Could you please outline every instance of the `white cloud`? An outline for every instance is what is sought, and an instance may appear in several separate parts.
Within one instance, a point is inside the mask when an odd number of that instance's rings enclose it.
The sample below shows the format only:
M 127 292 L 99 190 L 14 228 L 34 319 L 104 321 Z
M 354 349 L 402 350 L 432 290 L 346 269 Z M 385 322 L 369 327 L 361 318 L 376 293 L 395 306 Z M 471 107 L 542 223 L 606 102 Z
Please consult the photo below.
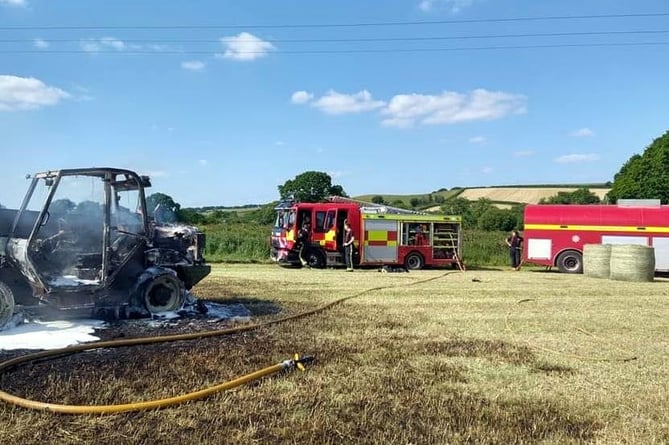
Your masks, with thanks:
M 235 36 L 224 37 L 220 39 L 222 43 L 226 48 L 224 54 L 217 54 L 216 57 L 237 60 L 249 61 L 266 56 L 272 50 L 277 49 L 269 42 L 261 39 L 247 32 L 242 32 Z
M 313 94 L 309 93 L 306 91 L 297 91 L 292 94 L 291 98 L 291 102 L 295 104 L 303 104 L 308 102 L 312 100 L 313 98 Z
M 481 172 L 484 174 L 489 174 L 493 172 L 495 170 L 491 167 L 486 166 L 481 169 Z
M 37 79 L 33 78 L 26 78 L 9 75 L 0 75 L 0 111 L 12 111 L 36 109 L 46 106 L 54 105 L 65 99 L 69 98 L 70 94 L 58 88 L 49 86 Z
M 27 6 L 27 2 L 24 0 L 0 0 L 0 5 L 20 6 Z
M 49 42 L 39 38 L 37 38 L 33 40 L 33 43 L 35 47 L 41 49 L 45 49 L 49 47 L 50 46 Z
M 439 95 L 407 94 L 395 95 L 381 112 L 388 117 L 382 121 L 382 125 L 405 127 L 413 125 L 417 122 L 424 125 L 440 125 L 453 124 L 472 121 L 499 119 L 514 114 L 521 114 L 526 112 L 526 96 L 482 89 L 477 89 L 468 94 L 446 91 Z
M 199 165 L 204 167 L 208 166 L 209 162 L 209 161 L 205 159 L 202 159 L 198 160 Z
M 206 65 L 204 62 L 196 60 L 192 60 L 194 61 L 185 61 L 181 62 L 181 67 L 184 69 L 192 71 L 200 71 L 204 69 Z
M 104 37 L 99 39 L 87 39 L 80 42 L 81 47 L 83 51 L 93 53 L 99 52 L 106 49 L 112 49 L 118 51 L 122 51 L 126 49 L 126 45 L 122 40 L 112 37 Z
M 352 94 L 345 94 L 339 93 L 333 90 L 331 90 L 323 96 L 311 103 L 311 105 L 328 114 L 335 114 L 356 113 L 374 110 L 384 106 L 386 102 L 374 100 L 369 92 L 365 90 Z
M 447 9 L 453 13 L 457 13 L 461 11 L 465 7 L 471 6 L 474 0 L 422 0 L 419 4 L 419 9 L 425 12 L 430 12 L 436 9 Z
M 518 157 L 528 157 L 533 156 L 537 153 L 535 151 L 531 150 L 525 150 L 521 151 L 516 151 L 512 153 L 513 156 Z
M 120 51 L 126 48 L 124 42 L 118 39 L 111 37 L 105 37 L 101 39 L 100 40 L 101 44 L 107 47 L 109 47 Z
M 284 146 L 286 142 L 279 140 L 275 142 L 275 145 L 278 146 Z
M 487 142 L 487 138 L 483 136 L 477 136 L 469 138 L 469 143 L 474 144 L 483 144 Z
M 590 137 L 595 135 L 594 131 L 588 128 L 581 128 L 570 133 L 570 136 L 575 137 Z
M 561 163 L 565 164 L 572 163 L 576 163 L 591 162 L 599 160 L 600 156 L 596 154 L 590 153 L 588 154 L 573 154 L 561 156 L 553 160 L 557 163 Z

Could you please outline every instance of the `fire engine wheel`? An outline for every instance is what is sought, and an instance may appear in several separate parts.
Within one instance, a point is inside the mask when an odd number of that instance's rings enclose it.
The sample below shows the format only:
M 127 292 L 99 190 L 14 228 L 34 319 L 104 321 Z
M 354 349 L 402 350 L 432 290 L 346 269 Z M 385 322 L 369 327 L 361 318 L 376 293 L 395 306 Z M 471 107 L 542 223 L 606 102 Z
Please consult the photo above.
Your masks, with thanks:
M 583 269 L 583 259 L 581 253 L 574 251 L 564 251 L 557 257 L 556 264 L 560 272 L 565 273 L 582 273 Z
M 317 251 L 313 251 L 308 254 L 307 259 L 307 265 L 312 268 L 321 268 L 325 267 L 325 259 L 322 253 Z
M 15 305 L 13 293 L 9 287 L 4 283 L 0 281 L 0 329 L 2 329 L 11 319 L 13 315 Z
M 145 286 L 143 293 L 143 303 L 147 310 L 152 314 L 162 312 L 173 311 L 177 310 L 183 305 L 184 299 L 184 293 L 180 281 L 176 276 L 169 274 L 165 274 L 156 277 Z
M 418 270 L 424 268 L 424 260 L 421 254 L 414 252 L 408 255 L 405 259 L 405 267 L 409 270 Z

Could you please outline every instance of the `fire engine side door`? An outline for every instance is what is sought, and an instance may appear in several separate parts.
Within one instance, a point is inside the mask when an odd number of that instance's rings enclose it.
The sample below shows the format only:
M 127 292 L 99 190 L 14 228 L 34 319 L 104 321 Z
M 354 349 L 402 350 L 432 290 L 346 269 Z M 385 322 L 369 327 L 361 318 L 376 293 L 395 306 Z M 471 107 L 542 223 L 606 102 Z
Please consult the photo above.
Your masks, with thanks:
M 321 245 L 323 246 L 326 251 L 337 251 L 337 244 L 336 240 L 337 230 L 336 224 L 337 220 L 337 209 L 328 209 L 324 221 L 323 229 L 325 233 L 324 238 Z

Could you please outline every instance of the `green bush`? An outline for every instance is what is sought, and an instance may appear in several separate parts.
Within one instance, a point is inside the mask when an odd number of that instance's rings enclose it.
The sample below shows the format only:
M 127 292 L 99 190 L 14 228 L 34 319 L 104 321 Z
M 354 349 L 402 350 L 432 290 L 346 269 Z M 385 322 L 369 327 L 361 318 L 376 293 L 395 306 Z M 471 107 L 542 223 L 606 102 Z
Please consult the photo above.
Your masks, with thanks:
M 489 231 L 470 229 L 463 232 L 463 237 L 462 256 L 466 264 L 470 267 L 496 267 L 508 265 L 509 259 L 508 248 L 504 242 L 509 233 L 500 231 Z
M 247 222 L 241 223 L 230 223 L 211 224 L 200 227 L 207 236 L 205 251 L 205 258 L 211 262 L 269 262 L 271 225 Z

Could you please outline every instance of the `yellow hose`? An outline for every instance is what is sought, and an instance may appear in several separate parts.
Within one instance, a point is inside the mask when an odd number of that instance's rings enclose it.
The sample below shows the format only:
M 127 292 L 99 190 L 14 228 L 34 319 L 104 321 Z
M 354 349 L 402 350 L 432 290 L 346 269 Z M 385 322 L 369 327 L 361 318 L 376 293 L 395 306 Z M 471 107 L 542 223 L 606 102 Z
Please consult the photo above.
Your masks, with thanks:
M 68 405 L 43 402 L 23 398 L 0 390 L 0 400 L 8 403 L 35 410 L 47 410 L 60 413 L 71 414 L 105 414 L 162 408 L 202 398 L 212 394 L 230 389 L 285 369 L 302 368 L 302 363 L 312 360 L 311 356 L 301 359 L 296 355 L 294 360 L 287 360 L 226 382 L 207 388 L 177 396 L 161 399 L 113 405 Z M 370 292 L 391 288 L 396 286 L 382 286 L 364 290 L 352 295 L 335 300 L 308 311 L 266 322 L 212 331 L 184 334 L 105 341 L 71 346 L 64 348 L 37 352 L 14 358 L 0 363 L 0 376 L 8 369 L 33 361 L 61 356 L 69 355 L 87 350 L 142 345 L 227 335 L 254 330 L 262 327 L 294 320 L 323 311 L 335 305 Z M 449 274 L 448 272 L 442 275 L 407 284 L 410 286 L 435 280 Z
M 106 414 L 154 409 L 183 403 L 205 397 L 220 391 L 224 391 L 277 372 L 287 368 L 286 363 L 282 362 L 251 373 L 227 382 L 221 383 L 208 388 L 177 396 L 161 399 L 114 405 L 70 405 L 46 403 L 23 398 L 9 394 L 5 392 L 0 392 L 1 400 L 26 408 L 37 410 L 46 410 L 66 414 Z

